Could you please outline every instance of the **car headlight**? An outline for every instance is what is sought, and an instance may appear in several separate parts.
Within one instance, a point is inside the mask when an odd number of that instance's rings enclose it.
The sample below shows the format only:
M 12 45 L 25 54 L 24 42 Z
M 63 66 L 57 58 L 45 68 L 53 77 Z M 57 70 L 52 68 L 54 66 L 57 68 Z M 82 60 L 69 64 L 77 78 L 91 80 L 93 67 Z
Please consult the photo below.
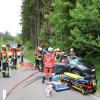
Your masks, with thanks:
M 90 70 L 93 72 L 96 70 L 94 69 Z

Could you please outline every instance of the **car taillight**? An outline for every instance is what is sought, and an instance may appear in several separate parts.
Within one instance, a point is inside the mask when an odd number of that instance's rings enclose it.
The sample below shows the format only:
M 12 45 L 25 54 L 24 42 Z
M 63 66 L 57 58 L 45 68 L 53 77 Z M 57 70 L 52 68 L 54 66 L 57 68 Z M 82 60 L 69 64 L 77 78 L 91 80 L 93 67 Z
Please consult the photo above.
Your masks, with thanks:
M 96 80 L 93 80 L 93 85 L 96 86 Z
M 91 84 L 94 86 L 96 86 L 96 80 L 91 80 L 90 83 Z

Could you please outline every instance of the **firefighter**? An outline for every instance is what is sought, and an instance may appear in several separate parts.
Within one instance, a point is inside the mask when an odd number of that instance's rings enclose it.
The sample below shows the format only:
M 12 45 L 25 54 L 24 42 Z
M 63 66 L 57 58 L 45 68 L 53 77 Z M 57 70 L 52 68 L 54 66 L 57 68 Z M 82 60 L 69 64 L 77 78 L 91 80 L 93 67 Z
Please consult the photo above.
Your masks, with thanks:
M 17 69 L 17 55 L 16 48 L 13 48 L 13 52 L 12 61 L 11 60 L 12 64 L 12 69 Z
M 34 54 L 35 56 L 35 69 L 39 69 L 39 71 L 42 71 L 43 67 L 43 55 L 42 48 L 40 47 L 38 47 L 37 50 L 36 49 Z
M 12 66 L 11 59 L 12 61 L 12 56 L 13 52 L 12 54 L 12 48 L 9 47 L 7 52 L 9 64 L 10 69 Z
M 22 46 L 21 51 L 21 63 L 25 62 L 24 61 L 23 59 L 24 55 L 23 54 L 24 46 Z
M 44 74 L 43 76 L 42 83 L 46 82 L 45 81 L 46 76 L 50 75 L 49 76 L 49 81 L 52 81 L 52 75 L 53 69 L 55 65 L 55 57 L 53 52 L 53 48 L 51 47 L 48 48 L 48 52 L 44 57 L 44 61 L 43 59 L 44 66 L 43 70 Z
M 60 49 L 61 48 L 57 48 L 55 54 L 55 58 L 56 62 L 60 62 L 61 61 L 62 53 Z
M 71 48 L 69 54 L 71 58 L 75 58 L 76 56 L 76 54 L 73 48 Z
M 3 45 L 2 49 L 1 54 L 2 52 L 2 73 L 3 77 L 9 77 L 9 67 L 7 54 L 6 49 Z
M 12 48 L 8 48 L 8 57 L 11 58 L 12 54 Z
M 1 72 L 1 67 L 2 55 L 1 50 L 0 52 L 0 70 Z
M 24 62 L 23 57 L 24 57 L 23 52 L 23 50 L 21 50 L 21 63 L 23 63 Z

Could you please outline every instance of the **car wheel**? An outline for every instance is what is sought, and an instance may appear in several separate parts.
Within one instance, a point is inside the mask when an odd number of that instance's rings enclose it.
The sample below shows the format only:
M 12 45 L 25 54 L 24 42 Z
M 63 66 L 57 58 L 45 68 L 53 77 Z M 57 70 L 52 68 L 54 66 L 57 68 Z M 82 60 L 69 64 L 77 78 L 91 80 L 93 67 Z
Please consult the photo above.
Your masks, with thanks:
M 88 91 L 87 91 L 83 89 L 81 91 L 83 95 L 85 95 L 89 94 Z
M 72 71 L 71 72 L 75 74 L 80 75 L 80 73 L 78 69 L 72 69 Z
M 95 93 L 96 91 L 96 89 L 93 89 L 92 93 Z
M 83 90 L 81 91 L 84 96 L 86 94 L 85 91 L 86 90 L 81 89 Z

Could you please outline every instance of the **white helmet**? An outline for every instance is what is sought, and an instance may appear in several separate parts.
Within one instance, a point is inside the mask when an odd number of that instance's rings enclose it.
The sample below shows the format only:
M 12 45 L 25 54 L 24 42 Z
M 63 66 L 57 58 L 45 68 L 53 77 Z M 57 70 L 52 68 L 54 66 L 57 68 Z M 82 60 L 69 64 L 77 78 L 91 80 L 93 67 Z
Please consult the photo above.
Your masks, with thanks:
M 53 52 L 53 48 L 51 47 L 49 47 L 48 50 L 49 52 Z
M 75 50 L 72 48 L 71 47 L 70 52 L 73 52 Z
M 37 50 L 42 51 L 42 48 L 40 47 L 37 48 L 39 49 Z
M 57 48 L 56 51 L 59 52 L 60 50 L 60 48 Z

